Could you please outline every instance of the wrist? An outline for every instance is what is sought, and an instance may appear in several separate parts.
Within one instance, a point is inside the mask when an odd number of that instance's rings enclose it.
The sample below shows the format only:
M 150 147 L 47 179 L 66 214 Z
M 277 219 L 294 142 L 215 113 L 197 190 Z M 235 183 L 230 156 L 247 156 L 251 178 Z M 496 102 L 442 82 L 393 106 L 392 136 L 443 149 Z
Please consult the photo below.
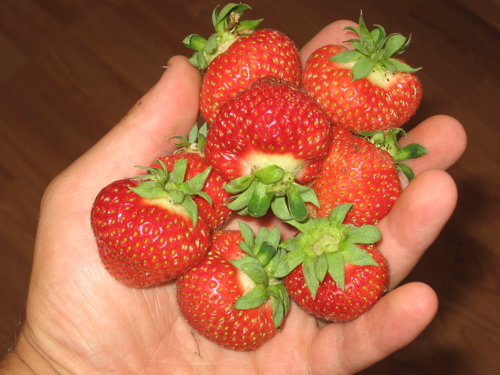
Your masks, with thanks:
M 23 331 L 20 334 L 18 341 L 12 351 L 8 353 L 4 360 L 0 364 L 0 375 L 12 375 L 17 374 L 21 375 L 42 374 L 57 374 L 57 372 L 48 361 L 28 339 Z

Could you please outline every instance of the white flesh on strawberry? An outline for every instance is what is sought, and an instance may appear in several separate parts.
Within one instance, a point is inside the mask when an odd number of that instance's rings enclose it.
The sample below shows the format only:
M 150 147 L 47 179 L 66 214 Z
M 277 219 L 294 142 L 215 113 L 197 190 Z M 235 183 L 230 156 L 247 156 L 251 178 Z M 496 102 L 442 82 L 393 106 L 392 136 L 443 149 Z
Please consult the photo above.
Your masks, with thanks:
M 295 176 L 298 175 L 304 166 L 304 160 L 295 158 L 292 154 L 272 154 L 255 151 L 250 154 L 246 155 L 244 159 L 248 165 L 249 170 L 246 172 L 251 175 L 253 171 L 260 170 L 273 165 L 277 166 L 281 168 L 285 171 L 290 172 Z

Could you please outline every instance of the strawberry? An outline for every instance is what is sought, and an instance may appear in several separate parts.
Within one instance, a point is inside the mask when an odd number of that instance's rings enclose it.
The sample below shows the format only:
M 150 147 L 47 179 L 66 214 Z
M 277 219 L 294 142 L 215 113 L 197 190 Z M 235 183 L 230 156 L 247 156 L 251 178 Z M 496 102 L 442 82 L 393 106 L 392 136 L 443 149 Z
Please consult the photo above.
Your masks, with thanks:
M 242 214 L 247 214 L 257 217 L 263 216 L 270 208 L 280 219 L 288 219 L 292 217 L 300 221 L 307 217 L 307 209 L 304 202 L 311 202 L 317 204 L 314 192 L 304 185 L 313 182 L 320 170 L 323 159 L 326 155 L 330 139 L 330 122 L 325 114 L 312 98 L 287 82 L 273 77 L 264 77 L 223 105 L 216 119 L 208 131 L 205 149 L 205 157 L 214 170 L 229 181 L 226 189 L 235 196 L 229 204 L 230 208 Z
M 350 40 L 353 51 L 338 45 L 326 45 L 313 52 L 307 61 L 303 74 L 303 89 L 317 100 L 326 111 L 334 123 L 355 130 L 367 131 L 382 130 L 393 127 L 400 127 L 411 118 L 419 106 L 422 96 L 422 85 L 415 73 L 418 69 L 412 68 L 401 60 L 390 57 L 405 51 L 411 41 L 399 34 L 386 35 L 384 28 L 379 26 L 370 33 L 360 15 L 359 28 L 346 28 L 359 34 L 359 39 Z
M 300 230 L 298 235 L 283 242 L 281 246 L 289 252 L 280 261 L 275 277 L 282 277 L 290 297 L 303 309 L 314 316 L 326 321 L 337 322 L 345 322 L 355 319 L 372 307 L 387 289 L 388 279 L 388 264 L 374 244 L 380 239 L 380 232 L 375 226 L 367 225 L 357 227 L 343 222 L 348 211 L 352 208 L 352 204 L 342 204 L 333 209 L 327 218 L 310 219 L 302 223 L 292 221 L 288 222 Z
M 222 228 L 229 220 L 233 215 L 233 211 L 227 207 L 226 202 L 230 199 L 231 195 L 224 188 L 226 181 L 217 173 L 212 169 L 208 174 L 203 187 L 201 191 L 205 193 L 210 197 L 210 202 L 201 196 L 194 196 L 193 199 L 197 206 L 199 216 L 206 221 L 210 230 L 214 231 Z M 177 161 L 184 158 L 188 160 L 186 171 L 186 178 L 190 179 L 201 173 L 209 167 L 204 157 L 204 148 L 206 133 L 206 125 L 202 126 L 199 130 L 196 124 L 191 130 L 188 138 L 180 137 L 173 137 L 181 140 L 177 144 L 178 150 L 172 155 L 161 158 L 150 167 L 155 168 L 161 168 L 161 161 L 165 164 L 168 169 L 172 169 Z
M 333 208 L 343 203 L 352 203 L 355 207 L 347 213 L 346 222 L 357 225 L 368 224 L 374 224 L 388 214 L 400 194 L 401 188 L 397 167 L 392 157 L 388 152 L 377 147 L 366 139 L 355 136 L 348 130 L 335 125 L 332 129 L 332 142 L 327 156 L 324 161 L 320 175 L 314 182 L 312 186 L 318 198 L 319 207 L 308 203 L 309 214 L 313 217 L 328 217 Z
M 281 281 L 272 277 L 283 251 L 279 248 L 280 234 L 276 227 L 270 231 L 263 227 L 255 237 L 249 226 L 240 222 L 240 231 L 223 230 L 214 233 L 209 251 L 205 259 L 177 280 L 177 298 L 179 307 L 187 322 L 203 336 L 223 347 L 236 350 L 255 350 L 276 335 L 289 309 L 289 298 Z
M 252 21 L 239 21 L 243 10 L 252 9 L 248 5 L 229 3 L 218 13 L 219 7 L 215 8 L 212 16 L 215 33 L 207 39 L 195 34 L 190 35 L 183 40 L 184 45 L 197 51 L 189 61 L 204 72 L 200 96 L 200 111 L 206 121 L 212 124 L 222 104 L 229 99 L 233 97 L 259 78 L 270 75 L 284 79 L 299 87 L 302 70 L 298 49 L 292 40 L 287 36 L 279 31 L 267 29 L 255 30 L 262 20 Z
M 200 261 L 205 255 L 208 249 L 210 238 L 210 232 L 206 221 L 198 219 L 198 210 L 192 195 L 199 195 L 210 201 L 210 199 L 201 189 L 211 168 L 207 168 L 200 174 L 188 180 L 184 178 L 186 173 L 187 159 L 179 159 L 170 172 L 160 160 L 161 168 L 149 168 L 147 175 L 115 181 L 102 189 L 96 198 L 91 211 L 91 223 L 101 259 L 109 273 L 126 285 L 134 287 L 148 287 L 172 280 L 185 272 Z

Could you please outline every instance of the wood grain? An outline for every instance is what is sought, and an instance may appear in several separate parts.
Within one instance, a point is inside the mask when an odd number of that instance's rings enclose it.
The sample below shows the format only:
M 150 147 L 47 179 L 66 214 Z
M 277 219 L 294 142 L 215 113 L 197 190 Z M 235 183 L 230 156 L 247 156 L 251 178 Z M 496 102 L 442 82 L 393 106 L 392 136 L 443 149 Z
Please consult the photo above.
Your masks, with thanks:
M 211 31 L 210 14 L 217 1 L 89 0 L 79 2 L 62 0 L 2 0 L 0 6 L 0 357 L 14 340 L 22 320 L 29 279 L 40 199 L 48 183 L 62 170 L 106 133 L 159 77 L 168 58 L 175 54 L 191 54 L 180 42 L 193 31 L 207 36 Z M 254 7 L 252 18 L 265 17 L 264 26 L 283 30 L 301 46 L 331 21 L 344 18 L 356 20 L 362 8 L 367 24 L 382 23 L 388 31 L 414 35 L 405 59 L 415 65 L 424 67 L 420 74 L 424 87 L 424 102 L 409 127 L 432 115 L 444 113 L 455 117 L 465 125 L 469 139 L 467 154 L 449 171 L 459 186 L 459 203 L 455 213 L 441 235 L 407 279 L 426 282 L 437 291 L 440 301 L 439 313 L 428 329 L 414 342 L 362 374 L 422 374 L 491 375 L 500 367 L 500 296 L 499 143 L 498 102 L 500 98 L 498 0 L 459 1 L 443 0 L 330 1 L 273 0 L 247 2 Z

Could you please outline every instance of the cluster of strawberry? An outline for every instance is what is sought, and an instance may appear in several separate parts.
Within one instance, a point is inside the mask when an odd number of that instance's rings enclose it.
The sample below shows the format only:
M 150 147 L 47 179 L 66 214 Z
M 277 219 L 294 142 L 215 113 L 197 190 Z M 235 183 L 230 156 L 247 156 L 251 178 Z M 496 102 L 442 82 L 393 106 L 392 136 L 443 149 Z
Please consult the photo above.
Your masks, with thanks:
M 215 32 L 208 40 L 195 34 L 185 38 L 185 45 L 197 51 L 189 61 L 204 73 L 200 97 L 200 112 L 205 122 L 203 126 L 195 125 L 187 138 L 179 137 L 178 152 L 157 160 L 144 175 L 111 183 L 98 194 L 92 210 L 91 221 L 101 258 L 107 270 L 117 279 L 130 287 L 149 287 L 175 280 L 180 311 L 190 325 L 205 337 L 227 348 L 252 351 L 276 335 L 288 312 L 291 299 L 308 313 L 329 322 L 344 322 L 354 319 L 372 307 L 387 289 L 388 265 L 376 246 L 382 235 L 375 224 L 390 211 L 401 191 L 401 176 L 413 177 L 402 161 L 424 154 L 427 150 L 415 144 L 400 149 L 397 138 L 402 132 L 401 127 L 415 112 L 421 99 L 421 87 L 413 68 L 390 56 L 404 51 L 410 41 L 399 34 L 387 35 L 381 26 L 369 33 L 361 16 L 358 28 L 349 28 L 360 37 L 351 41 L 352 50 L 336 45 L 324 46 L 312 54 L 303 69 L 295 42 L 277 30 L 256 29 L 260 21 L 240 21 L 241 13 L 250 7 L 244 4 L 230 4 L 213 12 Z M 256 231 L 240 220 L 238 230 L 228 230 L 225 225 L 236 215 L 263 218 L 274 217 L 279 225 L 269 229 L 264 225 Z M 277 226 L 293 231 L 293 237 L 284 239 Z

